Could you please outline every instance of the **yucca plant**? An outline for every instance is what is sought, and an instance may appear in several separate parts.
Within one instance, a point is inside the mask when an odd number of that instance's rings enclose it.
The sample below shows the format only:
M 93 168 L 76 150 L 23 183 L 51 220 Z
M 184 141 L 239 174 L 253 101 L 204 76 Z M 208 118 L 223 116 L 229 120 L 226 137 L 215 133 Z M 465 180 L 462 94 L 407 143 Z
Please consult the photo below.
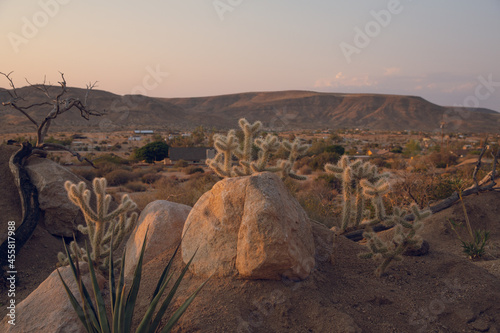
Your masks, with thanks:
M 112 246 L 109 256 L 109 279 L 111 314 L 109 319 L 101 291 L 99 287 L 93 261 L 89 256 L 89 269 L 95 303 L 93 302 L 89 292 L 82 281 L 82 274 L 80 270 L 78 256 L 71 257 L 66 246 L 64 246 L 72 270 L 77 283 L 82 302 L 80 304 L 67 285 L 58 271 L 61 280 L 71 303 L 87 332 L 104 333 L 127 333 L 131 331 L 132 321 L 141 279 L 143 259 L 146 243 L 147 231 L 146 233 L 138 262 L 134 273 L 133 280 L 128 293 L 125 292 L 124 274 L 125 252 L 123 253 L 121 270 L 117 281 L 115 281 L 115 269 L 112 258 Z M 176 255 L 180 247 L 180 242 L 164 270 L 153 293 L 151 302 L 135 332 L 137 333 L 156 332 L 161 320 L 168 308 L 176 292 L 196 253 L 185 266 L 155 315 L 154 314 L 160 300 L 173 276 L 173 273 L 169 273 Z M 207 280 L 198 287 L 195 291 L 174 313 L 160 332 L 165 333 L 170 331 L 203 287 L 209 281 Z
M 462 244 L 463 252 L 466 253 L 469 259 L 474 260 L 479 259 L 485 255 L 485 247 L 488 240 L 489 240 L 490 232 L 485 230 L 473 230 L 468 216 L 467 210 L 464 203 L 461 191 L 459 189 L 459 198 L 461 203 L 465 218 L 466 225 L 470 240 L 463 240 L 456 228 L 463 227 L 463 223 L 459 222 L 449 219 L 448 220 L 452 229 L 455 233 Z

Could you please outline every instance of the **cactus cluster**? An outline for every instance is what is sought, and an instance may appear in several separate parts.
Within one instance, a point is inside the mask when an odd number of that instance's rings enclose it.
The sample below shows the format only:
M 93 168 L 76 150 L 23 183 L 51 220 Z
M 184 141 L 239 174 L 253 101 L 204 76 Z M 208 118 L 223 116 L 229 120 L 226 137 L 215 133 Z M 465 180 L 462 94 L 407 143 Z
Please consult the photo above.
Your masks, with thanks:
M 367 244 L 369 252 L 360 254 L 360 258 L 384 259 L 375 272 L 377 276 L 381 275 L 393 260 L 398 261 L 402 259 L 402 255 L 407 248 L 420 248 L 423 239 L 416 234 L 422 225 L 421 221 L 431 214 L 430 210 L 421 211 L 415 203 L 406 210 L 395 206 L 391 215 L 387 215 L 382 197 L 390 191 L 388 179 L 390 173 L 380 173 L 377 167 L 371 163 L 357 160 L 351 162 L 345 154 L 336 165 L 330 164 L 325 165 L 325 170 L 333 174 L 342 181 L 342 190 L 343 194 L 341 231 L 345 232 L 351 229 L 365 229 L 363 236 L 368 240 Z M 394 227 L 394 237 L 387 242 L 381 240 L 371 227 L 379 222 L 387 227 Z M 406 219 L 412 213 L 415 221 L 411 222 Z M 367 201 L 371 202 L 372 210 L 367 209 Z
M 109 255 L 112 243 L 113 251 L 117 249 L 124 239 L 127 234 L 131 232 L 136 223 L 138 216 L 136 212 L 129 213 L 138 207 L 126 194 L 122 198 L 121 204 L 114 210 L 109 213 L 109 207 L 112 199 L 110 195 L 106 193 L 107 182 L 105 178 L 95 178 L 93 181 L 93 187 L 96 198 L 96 212 L 91 208 L 90 203 L 91 194 L 83 181 L 76 185 L 68 180 L 65 184 L 65 188 L 71 201 L 80 208 L 83 213 L 87 226 L 79 225 L 78 230 L 89 237 L 91 249 L 90 255 L 85 249 L 79 247 L 76 241 L 71 242 L 70 247 L 71 257 L 88 262 L 89 255 L 96 266 L 104 270 L 109 266 Z M 67 265 L 69 261 L 68 257 L 61 252 L 58 255 L 59 262 L 63 265 Z M 114 264 L 119 265 L 119 260 Z
M 401 261 L 403 253 L 409 248 L 414 249 L 419 249 L 422 245 L 423 239 L 416 233 L 423 225 L 421 221 L 431 214 L 430 210 L 420 210 L 416 204 L 412 204 L 407 211 L 398 207 L 394 207 L 394 213 L 388 219 L 384 220 L 384 224 L 389 227 L 394 227 L 394 237 L 389 241 L 385 242 L 381 240 L 373 230 L 368 230 L 362 235 L 368 240 L 367 244 L 369 252 L 359 254 L 360 258 L 368 259 L 383 260 L 374 272 L 378 276 L 384 273 L 387 268 L 392 261 Z M 411 212 L 415 218 L 413 222 L 407 221 L 406 218 Z
M 382 198 L 389 190 L 389 185 L 387 181 L 389 173 L 379 173 L 377 166 L 369 162 L 363 162 L 360 160 L 350 161 L 348 156 L 344 155 L 336 165 L 332 164 L 325 164 L 325 171 L 332 173 L 341 180 L 342 184 L 342 195 L 343 193 L 341 230 L 345 231 L 350 227 L 357 228 L 362 223 L 373 225 L 382 221 L 386 218 L 385 209 L 383 203 Z M 375 211 L 373 215 L 367 208 L 366 202 L 370 200 Z
M 230 177 L 252 175 L 250 174 L 266 171 L 278 173 L 282 179 L 289 177 L 300 180 L 306 179 L 294 173 L 292 169 L 295 162 L 299 157 L 305 154 L 309 146 L 304 144 L 297 137 L 292 143 L 286 140 L 280 141 L 277 136 L 268 134 L 264 137 L 259 136 L 262 123 L 258 121 L 252 124 L 242 117 L 239 121 L 239 125 L 244 135 L 243 142 L 239 142 L 235 130 L 230 130 L 227 135 L 214 135 L 214 146 L 218 152 L 213 159 L 207 159 L 207 165 L 221 177 L 225 178 Z M 281 147 L 289 154 L 287 159 L 277 161 L 276 165 L 270 166 L 269 163 L 271 158 Z M 258 148 L 258 154 L 255 160 L 252 155 L 252 147 Z M 233 157 L 236 157 L 238 164 L 233 166 Z

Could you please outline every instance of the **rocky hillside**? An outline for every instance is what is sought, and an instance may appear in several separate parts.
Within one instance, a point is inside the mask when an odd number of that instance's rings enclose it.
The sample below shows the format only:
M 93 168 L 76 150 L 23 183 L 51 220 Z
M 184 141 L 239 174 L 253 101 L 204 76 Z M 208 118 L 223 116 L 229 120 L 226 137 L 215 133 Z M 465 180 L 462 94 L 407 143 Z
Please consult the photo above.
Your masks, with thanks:
M 154 129 L 185 129 L 203 125 L 208 127 L 233 128 L 239 118 L 245 117 L 252 121 L 261 120 L 265 126 L 274 129 L 363 128 L 379 130 L 415 130 L 432 131 L 439 130 L 441 121 L 445 121 L 449 131 L 478 132 L 498 132 L 500 128 L 500 113 L 486 109 L 476 109 L 470 110 L 439 106 L 420 97 L 395 95 L 322 93 L 306 91 L 256 92 L 206 97 L 184 98 L 153 98 L 136 95 L 119 96 L 105 91 L 93 91 L 91 95 L 91 105 L 96 110 L 106 110 L 106 116 L 88 121 L 81 119 L 78 112 L 66 113 L 54 122 L 54 127 L 67 129 L 77 127 L 93 131 L 109 131 L 121 129 L 143 128 Z M 29 129 L 30 123 L 19 113 L 7 108 L 0 106 L 0 116 L 1 130 L 19 131 L 20 127 Z M 26 98 L 26 103 L 36 103 L 42 101 L 43 93 L 31 87 L 20 88 L 18 93 Z M 82 98 L 86 91 L 76 88 L 70 88 L 70 94 Z M 29 113 L 37 119 L 48 111 L 33 110 Z M 0 90 L 0 101 L 8 100 L 9 96 L 5 90 Z

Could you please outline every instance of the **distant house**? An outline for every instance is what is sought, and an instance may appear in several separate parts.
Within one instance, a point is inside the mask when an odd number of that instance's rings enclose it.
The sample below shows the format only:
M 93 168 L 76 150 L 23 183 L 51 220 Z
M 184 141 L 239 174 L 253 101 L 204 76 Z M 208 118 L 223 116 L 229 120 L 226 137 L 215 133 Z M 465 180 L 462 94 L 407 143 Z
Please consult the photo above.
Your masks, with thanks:
M 134 130 L 134 133 L 137 134 L 154 134 L 154 131 L 152 130 Z
M 207 158 L 213 158 L 215 155 L 215 148 L 197 147 L 169 147 L 169 157 L 165 161 L 165 163 L 174 163 L 180 160 L 186 161 L 190 163 L 205 163 Z
M 140 136 L 130 136 L 128 139 L 128 141 L 141 141 L 142 139 L 142 137 Z

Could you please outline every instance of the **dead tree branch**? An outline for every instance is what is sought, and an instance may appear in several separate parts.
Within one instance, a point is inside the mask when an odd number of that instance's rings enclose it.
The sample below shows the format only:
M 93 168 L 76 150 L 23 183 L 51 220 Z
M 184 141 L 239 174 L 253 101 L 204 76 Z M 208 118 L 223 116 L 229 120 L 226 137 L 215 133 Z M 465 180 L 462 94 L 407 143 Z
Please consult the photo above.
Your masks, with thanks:
M 461 192 L 461 196 L 464 197 L 474 194 L 491 191 L 500 191 L 500 187 L 496 186 L 497 184 L 495 181 L 497 164 L 500 157 L 500 147 L 495 154 L 492 153 L 493 158 L 492 169 L 481 181 L 477 182 L 477 174 L 482 164 L 481 160 L 486 150 L 487 137 L 486 139 L 482 151 L 478 159 L 473 175 L 474 182 L 475 184 Z M 461 198 L 459 192 L 454 192 L 452 195 L 436 204 L 429 207 L 433 215 L 434 214 L 450 207 Z M 342 235 L 354 241 L 359 241 L 363 239 L 364 226 L 360 225 L 358 230 L 345 230 L 348 231 Z M 378 232 L 390 229 L 382 224 L 378 224 L 373 227 L 374 232 Z M 410 221 L 414 219 L 413 214 L 406 215 L 405 219 Z
M 478 158 L 478 160 L 474 169 L 472 177 L 475 185 L 475 187 L 479 187 L 479 184 L 477 178 L 477 174 L 480 169 L 482 164 L 481 161 L 483 156 L 486 151 L 488 139 L 488 136 L 486 136 L 482 149 Z
M 82 156 L 78 153 L 64 146 L 59 144 L 49 143 L 43 143 L 41 146 L 37 147 L 34 151 L 34 153 L 38 153 L 43 154 L 47 152 L 43 148 L 47 148 L 51 150 L 55 150 L 64 151 L 68 152 L 74 156 L 81 162 L 85 161 L 89 163 L 92 167 L 96 168 L 92 161 Z
M 72 97 L 64 97 L 68 92 L 67 84 L 63 73 L 60 72 L 61 78 L 59 82 L 60 89 L 54 97 L 50 90 L 52 86 L 46 84 L 46 80 L 45 76 L 42 84 L 32 84 L 27 80 L 28 85 L 33 88 L 42 92 L 47 99 L 46 101 L 24 105 L 22 103 L 26 100 L 19 95 L 17 90 L 11 77 L 12 72 L 7 74 L 0 72 L 8 81 L 11 88 L 8 92 L 11 98 L 10 100 L 2 103 L 2 105 L 11 107 L 22 114 L 36 127 L 37 135 L 37 142 L 33 152 L 39 154 L 48 149 L 64 150 L 70 152 L 72 155 L 77 157 L 80 161 L 85 160 L 93 166 L 92 162 L 82 157 L 77 153 L 63 146 L 48 144 L 44 142 L 53 120 L 59 116 L 71 110 L 78 110 L 82 118 L 89 120 L 91 116 L 101 116 L 104 114 L 91 109 L 88 105 L 89 96 L 91 92 L 96 86 L 97 82 L 87 84 L 85 94 L 83 101 L 78 98 Z M 28 113 L 28 110 L 33 109 L 43 108 L 44 106 L 51 109 L 41 121 L 37 121 L 33 116 Z

